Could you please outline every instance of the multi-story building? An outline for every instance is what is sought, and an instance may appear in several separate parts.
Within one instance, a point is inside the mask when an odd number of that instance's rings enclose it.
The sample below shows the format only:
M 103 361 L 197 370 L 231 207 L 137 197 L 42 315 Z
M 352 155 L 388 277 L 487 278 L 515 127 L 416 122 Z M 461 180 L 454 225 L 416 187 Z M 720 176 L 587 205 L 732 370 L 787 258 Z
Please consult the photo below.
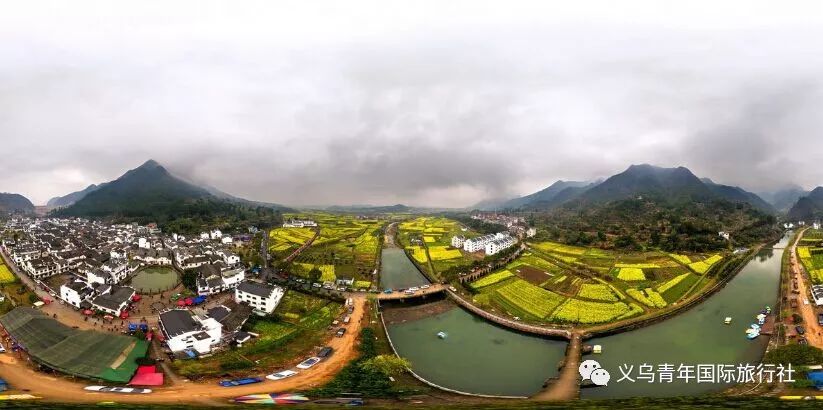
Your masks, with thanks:
M 271 314 L 275 309 L 284 295 L 284 291 L 281 287 L 253 281 L 243 281 L 235 290 L 235 301 L 238 303 L 246 303 L 254 309 L 255 313 L 259 314 Z
M 181 309 L 171 309 L 159 314 L 159 324 L 169 348 L 172 352 L 180 352 L 186 350 L 193 350 L 202 355 L 210 353 L 212 349 L 220 344 L 222 333 L 222 325 L 212 317 L 193 315 L 189 310 Z

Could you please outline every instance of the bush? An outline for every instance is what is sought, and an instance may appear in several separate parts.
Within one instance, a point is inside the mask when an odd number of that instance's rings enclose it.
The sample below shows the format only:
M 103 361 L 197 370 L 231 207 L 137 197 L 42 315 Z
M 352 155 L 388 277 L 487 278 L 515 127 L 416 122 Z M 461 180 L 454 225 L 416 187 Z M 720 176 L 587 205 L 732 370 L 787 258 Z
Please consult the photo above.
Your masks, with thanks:
M 235 360 L 227 361 L 229 360 L 220 362 L 219 366 L 221 370 L 225 371 L 240 370 L 251 368 L 253 365 L 249 361 L 243 360 Z
M 32 303 L 32 304 L 38 301 L 39 301 L 39 299 L 34 293 L 30 293 L 28 297 L 30 303 Z

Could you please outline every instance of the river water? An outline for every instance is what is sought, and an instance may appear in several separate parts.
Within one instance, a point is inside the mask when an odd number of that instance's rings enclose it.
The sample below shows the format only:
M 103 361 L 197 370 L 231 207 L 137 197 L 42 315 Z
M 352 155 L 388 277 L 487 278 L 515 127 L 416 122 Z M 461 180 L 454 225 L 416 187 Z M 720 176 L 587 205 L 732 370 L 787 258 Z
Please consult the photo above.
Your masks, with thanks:
M 381 263 L 380 285 L 382 289 L 399 289 L 428 284 L 429 282 L 420 272 L 417 268 L 408 258 L 403 250 L 398 248 L 386 248 L 382 250 Z
M 641 364 L 656 366 L 665 363 L 678 365 L 759 363 L 768 341 L 764 335 L 753 341 L 746 340 L 745 332 L 761 309 L 776 302 L 783 249 L 762 251 L 752 260 L 721 290 L 699 305 L 669 320 L 631 332 L 590 340 L 587 344 L 601 344 L 604 353 L 583 358 L 597 360 L 611 375 L 610 386 L 586 389 L 581 392 L 582 398 L 611 398 L 637 396 L 676 396 L 715 392 L 727 387 L 722 384 L 678 382 L 677 378 L 671 383 L 637 381 L 636 375 Z M 545 379 L 557 375 L 557 364 L 564 354 L 566 343 L 529 336 L 495 326 L 459 308 L 419 320 L 388 326 L 388 331 L 399 354 L 411 361 L 413 370 L 422 377 L 441 386 L 466 392 L 484 394 L 527 396 L 537 392 Z M 633 365 L 634 382 L 617 382 L 621 377 L 620 365 Z M 385 275 L 388 265 L 384 265 L 384 275 L 394 279 L 401 275 L 396 272 Z M 447 339 L 440 339 L 435 335 L 441 331 L 449 333 Z M 725 325 L 722 320 L 728 316 L 733 318 L 732 325 Z M 788 235 L 776 247 L 782 248 L 788 242 Z

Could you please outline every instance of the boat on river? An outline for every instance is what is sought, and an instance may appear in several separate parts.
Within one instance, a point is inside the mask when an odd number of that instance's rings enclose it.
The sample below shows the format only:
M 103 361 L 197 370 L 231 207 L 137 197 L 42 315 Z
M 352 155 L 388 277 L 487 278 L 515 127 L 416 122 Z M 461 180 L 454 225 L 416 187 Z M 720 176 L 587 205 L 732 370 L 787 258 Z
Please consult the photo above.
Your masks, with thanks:
M 437 337 L 441 339 L 444 339 L 448 336 L 446 332 L 441 331 L 437 333 Z
M 755 324 L 752 324 L 746 331 L 747 336 L 746 337 L 750 340 L 757 338 L 760 334 L 761 329 L 759 325 Z

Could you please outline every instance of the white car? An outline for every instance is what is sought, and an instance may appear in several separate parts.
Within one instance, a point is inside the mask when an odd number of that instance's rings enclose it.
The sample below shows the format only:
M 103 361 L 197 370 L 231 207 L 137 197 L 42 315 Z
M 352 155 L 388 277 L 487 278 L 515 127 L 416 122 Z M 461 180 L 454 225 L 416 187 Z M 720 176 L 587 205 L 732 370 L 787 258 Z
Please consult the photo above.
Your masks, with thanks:
M 84 389 L 88 391 L 93 391 L 105 393 L 134 393 L 147 394 L 152 392 L 152 389 L 138 388 L 121 387 L 99 386 L 86 386 Z
M 318 357 L 310 357 L 302 362 L 296 366 L 299 369 L 304 369 L 302 370 L 308 369 L 312 367 L 321 361 L 322 359 Z
M 286 370 L 280 372 L 274 373 L 266 376 L 267 379 L 272 380 L 282 380 L 293 376 L 297 374 L 298 374 L 298 372 L 293 370 Z
M 418 291 L 421 289 L 417 287 L 411 287 L 407 290 L 414 292 Z
M 430 285 L 424 285 L 420 286 L 420 289 L 426 289 L 430 288 Z

